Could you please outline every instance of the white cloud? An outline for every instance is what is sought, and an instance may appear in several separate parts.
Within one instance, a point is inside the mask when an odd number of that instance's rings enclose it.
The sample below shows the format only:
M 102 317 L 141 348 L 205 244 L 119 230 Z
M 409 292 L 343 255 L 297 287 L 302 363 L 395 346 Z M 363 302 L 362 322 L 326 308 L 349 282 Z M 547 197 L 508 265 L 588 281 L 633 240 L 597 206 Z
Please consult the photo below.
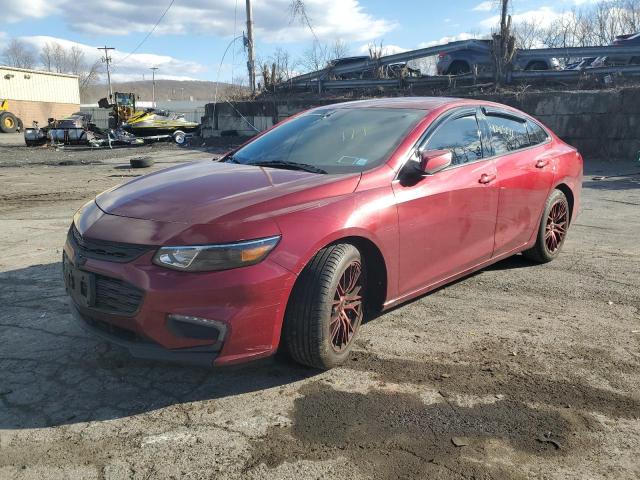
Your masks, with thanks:
M 186 80 L 193 80 L 197 75 L 205 70 L 204 66 L 195 62 L 178 59 L 170 56 L 145 53 L 138 53 L 128 56 L 128 52 L 111 51 L 110 55 L 113 61 L 112 78 L 117 81 L 132 80 L 141 80 L 143 74 L 150 75 L 149 68 L 153 66 L 159 67 L 155 77 L 161 79 Z M 44 36 L 24 36 L 19 39 L 31 45 L 39 51 L 45 44 L 57 43 L 68 49 L 75 46 L 84 52 L 86 61 L 92 63 L 99 59 L 103 53 L 97 47 L 54 37 Z
M 86 2 L 75 0 L 0 0 L 0 7 L 9 8 L 8 17 L 14 21 L 35 17 L 43 17 L 55 12 L 64 12 L 63 20 L 70 29 L 81 33 L 95 35 L 125 35 L 146 33 L 151 30 L 168 4 L 168 0 L 93 0 L 89 8 Z M 155 31 L 153 35 L 174 34 L 200 34 L 228 36 L 235 34 L 239 35 L 244 29 L 244 3 L 233 0 L 181 0 L 175 2 Z M 396 27 L 395 22 L 373 16 L 364 9 L 359 0 L 306 0 L 305 4 L 309 19 L 317 36 L 322 40 L 342 39 L 346 41 L 364 41 L 379 37 Z M 292 21 L 289 9 L 290 0 L 256 0 L 253 7 L 256 41 L 285 43 L 311 39 L 313 35 L 307 26 L 298 20 Z M 234 23 L 236 3 L 238 5 L 237 19 Z
M 549 26 L 550 24 L 568 14 L 569 13 L 559 13 L 550 7 L 543 6 L 537 9 L 526 11 L 521 13 L 513 14 L 512 19 L 513 23 L 516 24 L 524 21 L 531 22 L 543 27 Z M 497 15 L 481 20 L 480 24 L 483 28 L 488 29 L 496 28 L 499 24 L 500 20 L 500 16 Z
M 10 23 L 18 22 L 27 19 L 32 19 L 43 18 L 51 14 L 56 12 L 56 1 L 44 0 L 0 0 L 0 9 L 3 21 Z
M 401 53 L 410 50 L 409 48 L 404 48 L 400 46 L 391 44 L 387 45 L 382 44 L 382 52 L 383 56 L 396 54 L 397 53 Z M 359 53 L 364 54 L 369 54 L 369 49 L 370 43 L 362 44 L 358 49 Z
M 493 10 L 495 6 L 495 3 L 491 0 L 487 1 L 484 1 L 477 5 L 471 10 L 476 11 L 482 11 L 484 12 Z
M 441 37 L 440 39 L 426 42 L 421 42 L 418 46 L 418 48 L 425 48 L 433 46 L 446 44 L 451 42 L 467 40 L 475 38 L 479 38 L 481 36 L 471 34 L 469 33 L 463 32 L 456 35 L 450 36 Z

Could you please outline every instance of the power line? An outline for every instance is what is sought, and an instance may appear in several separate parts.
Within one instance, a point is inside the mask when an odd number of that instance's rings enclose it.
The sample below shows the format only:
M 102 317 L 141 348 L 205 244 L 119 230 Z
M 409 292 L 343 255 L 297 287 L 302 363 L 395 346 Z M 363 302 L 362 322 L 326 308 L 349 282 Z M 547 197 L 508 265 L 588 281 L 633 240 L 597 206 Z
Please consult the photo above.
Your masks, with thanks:
M 170 3 L 156 23 L 152 29 L 147 34 L 139 44 L 127 55 L 123 59 L 119 60 L 116 64 L 122 63 L 136 52 L 146 41 L 153 33 L 168 12 L 171 8 L 175 1 L 176 0 L 171 0 Z

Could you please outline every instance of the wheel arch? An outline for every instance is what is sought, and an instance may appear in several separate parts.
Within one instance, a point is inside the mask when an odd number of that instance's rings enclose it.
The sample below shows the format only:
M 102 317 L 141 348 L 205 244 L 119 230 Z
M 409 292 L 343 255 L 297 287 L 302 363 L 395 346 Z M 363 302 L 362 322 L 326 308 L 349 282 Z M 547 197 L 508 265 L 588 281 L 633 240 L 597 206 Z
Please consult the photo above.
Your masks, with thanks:
M 455 59 L 450 64 L 447 69 L 447 74 L 451 75 L 455 75 L 454 71 L 456 72 L 462 70 L 471 71 L 471 64 L 465 59 Z
M 574 214 L 574 209 L 575 199 L 574 194 L 571 188 L 565 183 L 560 183 L 553 188 L 559 190 L 566 196 L 569 206 L 569 222 L 571 222 L 573 218 Z
M 371 298 L 368 303 L 367 308 L 377 313 L 381 311 L 387 295 L 388 279 L 388 274 L 386 262 L 384 256 L 378 246 L 371 239 L 361 236 L 346 236 L 331 243 L 348 243 L 354 245 L 360 252 L 364 259 L 367 270 L 367 285 L 371 288 L 373 293 Z
M 300 264 L 293 270 L 299 278 L 301 272 L 321 250 L 329 246 L 344 243 L 353 245 L 359 250 L 367 266 L 367 283 L 374 286 L 374 293 L 372 297 L 376 299 L 369 307 L 381 310 L 388 293 L 389 272 L 387 260 L 382 250 L 374 239 L 358 231 L 342 231 L 330 236 L 317 244 L 310 249 L 304 257 L 303 263 Z

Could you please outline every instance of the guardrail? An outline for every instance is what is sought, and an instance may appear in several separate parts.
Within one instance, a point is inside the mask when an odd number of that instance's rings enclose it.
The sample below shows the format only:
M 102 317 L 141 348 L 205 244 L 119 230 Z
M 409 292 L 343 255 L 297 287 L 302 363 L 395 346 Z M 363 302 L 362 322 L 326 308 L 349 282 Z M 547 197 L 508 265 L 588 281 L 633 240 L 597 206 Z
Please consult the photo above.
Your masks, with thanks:
M 462 80 L 467 78 L 480 79 L 493 79 L 492 74 L 447 76 L 438 76 L 398 79 L 373 79 L 329 80 L 327 79 L 347 73 L 360 72 L 387 65 L 408 62 L 408 61 L 471 48 L 490 51 L 490 44 L 486 41 L 466 40 L 384 56 L 376 60 L 366 59 L 329 67 L 295 77 L 288 81 L 287 85 L 299 87 L 312 87 L 319 90 L 328 89 L 369 88 L 381 86 L 401 86 L 403 82 L 407 84 L 435 84 L 451 82 L 451 78 Z M 575 58 L 617 56 L 640 56 L 640 45 L 634 46 L 607 46 L 552 48 L 517 50 L 516 56 L 527 58 Z M 551 70 L 545 71 L 520 71 L 508 73 L 506 80 L 516 79 L 561 78 L 579 78 L 584 72 L 605 74 L 609 73 L 636 74 L 638 66 L 610 67 L 587 69 L 583 71 L 566 70 L 562 71 Z
M 470 74 L 454 76 L 432 76 L 416 78 L 393 79 L 339 80 L 327 80 L 321 81 L 322 89 L 327 90 L 354 89 L 364 89 L 381 87 L 404 88 L 416 85 L 443 85 L 463 80 L 492 81 L 494 77 L 488 74 L 475 76 Z M 600 75 L 615 74 L 623 76 L 640 76 L 640 65 L 636 66 L 610 67 L 603 67 L 579 70 L 523 71 L 510 73 L 507 80 L 552 79 L 575 79 L 584 78 L 594 75 Z M 318 82 L 314 81 L 304 84 L 309 87 L 318 88 Z

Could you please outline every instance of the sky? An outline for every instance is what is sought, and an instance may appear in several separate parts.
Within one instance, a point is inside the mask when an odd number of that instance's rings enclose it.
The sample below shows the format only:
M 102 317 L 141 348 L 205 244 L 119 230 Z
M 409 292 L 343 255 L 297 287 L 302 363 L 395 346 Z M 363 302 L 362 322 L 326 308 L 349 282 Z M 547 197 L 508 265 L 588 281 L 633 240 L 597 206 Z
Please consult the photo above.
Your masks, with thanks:
M 94 60 L 100 57 L 99 46 L 113 47 L 113 79 L 118 80 L 140 80 L 151 77 L 149 67 L 158 67 L 156 78 L 230 81 L 235 78 L 246 77 L 246 57 L 240 37 L 245 29 L 245 0 L 175 0 L 151 35 L 145 40 L 172 1 L 170 0 L 0 0 L 0 9 L 4 20 L 0 25 L 0 48 L 12 38 L 23 40 L 38 49 L 47 42 L 57 42 L 68 47 L 76 45 L 82 48 L 88 59 Z M 388 53 L 465 39 L 489 33 L 498 21 L 497 1 L 468 0 L 442 1 L 418 0 L 305 0 L 306 9 L 315 34 L 319 41 L 329 43 L 338 38 L 345 42 L 351 55 L 365 54 L 370 43 L 382 43 Z M 301 21 L 292 18 L 289 7 L 291 0 L 253 0 L 256 54 L 259 60 L 267 60 L 278 47 L 286 50 L 295 60 L 314 44 L 314 34 Z M 527 19 L 543 24 L 551 22 L 575 6 L 592 3 L 596 0 L 514 0 L 512 10 L 514 20 Z

